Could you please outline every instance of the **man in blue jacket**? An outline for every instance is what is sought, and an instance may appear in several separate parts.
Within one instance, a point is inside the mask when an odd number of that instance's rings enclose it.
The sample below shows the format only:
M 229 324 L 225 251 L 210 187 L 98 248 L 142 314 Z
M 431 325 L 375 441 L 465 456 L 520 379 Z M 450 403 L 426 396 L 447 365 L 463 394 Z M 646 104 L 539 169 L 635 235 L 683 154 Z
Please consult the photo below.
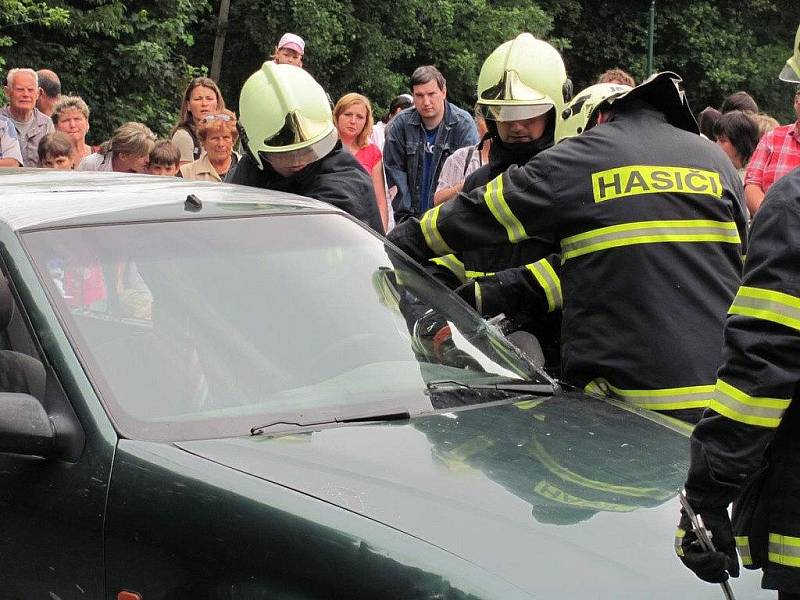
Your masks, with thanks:
M 479 138 L 476 126 L 470 114 L 446 101 L 446 80 L 435 66 L 421 66 L 413 72 L 411 79 L 414 106 L 403 111 L 393 120 L 387 132 L 384 150 L 384 163 L 390 187 L 395 185 L 398 189 L 392 204 L 396 220 L 398 224 L 411 217 L 419 216 L 432 206 L 438 176 L 445 159 L 455 150 L 462 147 L 477 144 Z

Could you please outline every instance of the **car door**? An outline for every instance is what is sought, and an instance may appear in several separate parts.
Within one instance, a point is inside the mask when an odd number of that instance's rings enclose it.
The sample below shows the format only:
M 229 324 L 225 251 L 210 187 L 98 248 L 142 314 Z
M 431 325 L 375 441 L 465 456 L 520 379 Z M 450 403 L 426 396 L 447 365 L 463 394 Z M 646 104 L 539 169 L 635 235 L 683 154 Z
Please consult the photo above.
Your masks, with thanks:
M 3 227 L 0 231 L 0 266 L 10 285 L 13 315 L 0 333 L 0 352 L 17 352 L 42 363 L 45 382 L 39 398 L 56 431 L 56 450 L 47 457 L 14 453 L 11 441 L 0 438 L 0 444 L 12 451 L 0 453 L 0 595 L 9 598 L 48 598 L 64 600 L 103 597 L 103 519 L 116 435 L 85 375 L 15 235 Z M 0 373 L 0 386 L 6 374 Z

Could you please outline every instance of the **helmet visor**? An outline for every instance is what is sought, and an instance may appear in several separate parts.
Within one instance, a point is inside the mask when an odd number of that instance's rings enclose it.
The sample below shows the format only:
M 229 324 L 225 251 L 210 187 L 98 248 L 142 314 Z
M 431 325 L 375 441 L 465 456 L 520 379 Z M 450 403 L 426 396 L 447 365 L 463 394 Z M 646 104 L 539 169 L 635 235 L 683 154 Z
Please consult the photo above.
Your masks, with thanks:
M 263 150 L 258 152 L 260 159 L 268 163 L 279 173 L 294 172 L 301 170 L 309 164 L 321 159 L 333 150 L 338 139 L 337 131 L 333 128 L 328 135 L 317 141 L 298 148 L 294 144 L 281 151 L 277 145 L 274 150 Z
M 779 79 L 786 82 L 795 83 L 800 83 L 800 61 L 795 61 L 794 56 L 787 61 L 787 62 L 779 75 Z
M 554 104 L 546 103 L 547 104 L 523 105 L 490 105 L 478 104 L 477 111 L 479 115 L 488 120 L 504 122 L 525 120 L 537 117 L 545 114 L 553 108 Z

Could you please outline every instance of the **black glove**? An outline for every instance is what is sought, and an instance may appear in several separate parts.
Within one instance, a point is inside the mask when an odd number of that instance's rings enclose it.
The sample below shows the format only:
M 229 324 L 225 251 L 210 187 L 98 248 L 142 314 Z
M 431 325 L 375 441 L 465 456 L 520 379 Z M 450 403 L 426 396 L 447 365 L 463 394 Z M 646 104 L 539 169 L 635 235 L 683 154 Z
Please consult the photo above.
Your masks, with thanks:
M 453 341 L 450 326 L 446 319 L 432 310 L 430 310 L 414 324 L 413 335 L 416 342 L 415 346 L 427 361 L 463 369 L 481 371 L 482 369 L 479 363 L 467 353 L 457 347 Z
M 503 296 L 501 286 L 495 277 L 490 276 L 488 277 L 481 277 L 473 281 L 468 282 L 455 290 L 457 294 L 484 317 L 492 317 L 503 312 Z
M 454 292 L 460 297 L 469 305 L 477 310 L 475 294 L 475 282 L 471 280 L 456 288 Z
M 699 540 L 688 515 L 682 510 L 675 541 L 676 552 L 684 565 L 695 573 L 700 579 L 712 583 L 720 583 L 725 581 L 730 577 L 739 577 L 739 563 L 730 519 L 726 508 L 697 509 L 696 513 L 700 516 L 715 548 L 714 552 L 705 550 Z

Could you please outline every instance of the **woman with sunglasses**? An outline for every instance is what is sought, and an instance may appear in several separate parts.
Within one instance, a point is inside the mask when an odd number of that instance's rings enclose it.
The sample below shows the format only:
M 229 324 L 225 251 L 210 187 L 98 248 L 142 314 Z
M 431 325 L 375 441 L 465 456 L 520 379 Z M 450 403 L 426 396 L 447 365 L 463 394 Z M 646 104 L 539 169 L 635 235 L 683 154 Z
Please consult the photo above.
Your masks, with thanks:
M 207 115 L 222 113 L 225 109 L 225 104 L 220 89 L 214 81 L 207 77 L 197 77 L 191 81 L 184 92 L 179 121 L 173 129 L 171 139 L 181 152 L 181 165 L 187 164 L 200 158 L 202 148 L 197 133 L 197 127 L 200 120 Z
M 227 109 L 218 113 L 206 115 L 200 119 L 197 128 L 197 136 L 205 152 L 196 160 L 180 167 L 179 176 L 189 179 L 221 182 L 230 169 L 238 163 L 239 155 L 232 150 L 238 139 L 235 114 Z

